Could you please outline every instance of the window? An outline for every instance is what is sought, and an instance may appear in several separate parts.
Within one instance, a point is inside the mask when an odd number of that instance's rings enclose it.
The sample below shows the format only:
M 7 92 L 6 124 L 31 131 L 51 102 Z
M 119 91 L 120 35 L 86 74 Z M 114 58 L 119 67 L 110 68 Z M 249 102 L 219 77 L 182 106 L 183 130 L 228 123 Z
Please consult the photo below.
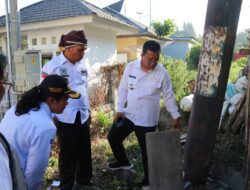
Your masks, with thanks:
M 34 38 L 32 40 L 32 45 L 37 45 L 37 40 L 38 39 Z
M 42 45 L 46 45 L 46 38 L 44 37 L 42 38 L 41 39 L 41 43 Z
M 51 37 L 51 44 L 56 44 L 56 37 L 54 36 L 55 37 Z

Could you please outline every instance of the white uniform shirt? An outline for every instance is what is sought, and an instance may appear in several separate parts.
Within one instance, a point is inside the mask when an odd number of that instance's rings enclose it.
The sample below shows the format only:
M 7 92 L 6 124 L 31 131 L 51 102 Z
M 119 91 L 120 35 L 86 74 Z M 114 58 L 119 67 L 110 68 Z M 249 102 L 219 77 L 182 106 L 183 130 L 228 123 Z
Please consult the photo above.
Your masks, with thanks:
M 134 124 L 139 126 L 150 127 L 155 126 L 158 124 L 160 112 L 160 102 L 161 92 L 162 92 L 166 107 L 167 111 L 171 114 L 174 120 L 180 116 L 173 92 L 170 78 L 166 70 L 162 66 L 158 64 L 154 69 L 148 72 L 144 72 L 141 67 L 141 60 L 136 60 L 136 61 L 129 63 L 126 67 L 119 86 L 118 108 L 117 109 L 118 112 L 124 112 L 126 117 L 131 120 Z M 127 101 L 127 105 L 125 108 L 124 106 Z
M 45 103 L 41 103 L 41 108 L 37 111 L 30 111 L 29 113 L 18 116 L 15 115 L 15 106 L 8 110 L 5 115 L 0 125 L 0 131 L 6 138 L 13 148 L 15 149 L 20 160 L 20 165 L 24 173 L 25 179 L 29 190 L 35 190 L 40 189 L 41 182 L 43 181 L 43 176 L 46 168 L 48 164 L 49 155 L 51 150 L 51 144 L 56 134 L 56 128 L 53 122 L 52 118 L 52 114 L 47 104 Z
M 12 190 L 12 180 L 9 165 L 9 158 L 7 153 L 5 149 L 1 143 L 0 144 L 0 189 L 7 190 Z
M 68 79 L 69 84 L 68 85 L 71 89 L 81 94 L 81 97 L 79 99 L 75 99 L 69 98 L 68 100 L 68 104 L 64 110 L 62 114 L 56 114 L 57 119 L 62 122 L 66 123 L 70 123 L 73 124 L 75 120 L 77 111 L 80 111 L 81 117 L 81 122 L 83 123 L 88 119 L 90 107 L 89 104 L 87 86 L 87 70 L 84 64 L 80 62 L 76 62 L 75 64 L 70 63 L 63 54 L 62 52 L 61 54 L 55 57 L 47 63 L 44 66 L 42 70 L 42 78 L 45 78 L 47 74 L 48 75 L 53 74 L 57 74 L 62 76 Z

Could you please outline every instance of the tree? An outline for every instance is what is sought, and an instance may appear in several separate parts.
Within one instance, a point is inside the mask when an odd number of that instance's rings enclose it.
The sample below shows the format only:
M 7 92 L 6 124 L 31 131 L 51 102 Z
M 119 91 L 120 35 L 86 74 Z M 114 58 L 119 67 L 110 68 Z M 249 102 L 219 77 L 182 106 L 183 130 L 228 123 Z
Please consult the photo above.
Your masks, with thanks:
M 156 33 L 159 37 L 165 37 L 169 36 L 169 35 L 174 33 L 176 29 L 176 25 L 172 19 L 166 19 L 168 20 L 164 20 L 163 23 L 162 23 L 158 21 L 154 21 L 152 22 L 152 26 L 154 29 Z
M 245 31 L 238 33 L 236 37 L 235 45 L 234 50 L 237 51 L 242 48 L 247 48 L 248 46 L 248 37 L 249 35 L 246 29 Z
M 190 22 L 185 23 L 184 21 L 182 29 L 183 30 L 179 30 L 178 27 L 174 35 L 172 36 L 179 37 L 191 37 L 196 38 L 196 33 L 194 29 L 193 24 Z
M 195 38 L 196 37 L 196 33 L 194 29 L 193 24 L 190 22 L 185 23 L 185 21 L 183 25 L 183 30 L 186 35 L 186 37 L 194 37 Z
M 199 60 L 200 53 L 201 49 L 201 45 L 199 44 L 192 46 L 190 50 L 189 50 L 187 54 L 186 59 L 187 64 L 190 69 L 196 69 L 198 68 Z

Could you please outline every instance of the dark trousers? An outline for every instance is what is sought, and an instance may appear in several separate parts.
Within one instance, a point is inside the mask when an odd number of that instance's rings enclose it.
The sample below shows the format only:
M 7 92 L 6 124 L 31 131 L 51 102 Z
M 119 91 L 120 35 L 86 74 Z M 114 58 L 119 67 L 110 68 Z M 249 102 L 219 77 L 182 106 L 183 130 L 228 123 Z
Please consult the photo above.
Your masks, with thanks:
M 89 183 L 92 176 L 92 166 L 91 151 L 90 136 L 89 119 L 83 124 L 81 124 L 80 114 L 78 111 L 75 122 L 76 123 L 72 124 L 58 122 L 57 125 L 58 130 L 57 130 L 59 150 L 59 170 L 60 186 L 60 190 L 71 190 L 76 180 L 77 184 L 83 185 Z
M 142 160 L 144 172 L 144 180 L 147 184 L 148 182 L 148 163 L 146 145 L 146 136 L 145 134 L 149 132 L 153 132 L 156 130 L 156 126 L 151 127 L 135 126 L 133 122 L 126 118 L 124 120 L 124 125 L 117 127 L 114 123 L 108 134 L 108 140 L 114 155 L 119 164 L 126 164 L 130 163 L 128 159 L 123 145 L 123 141 L 128 135 L 134 131 L 138 141 L 141 151 Z

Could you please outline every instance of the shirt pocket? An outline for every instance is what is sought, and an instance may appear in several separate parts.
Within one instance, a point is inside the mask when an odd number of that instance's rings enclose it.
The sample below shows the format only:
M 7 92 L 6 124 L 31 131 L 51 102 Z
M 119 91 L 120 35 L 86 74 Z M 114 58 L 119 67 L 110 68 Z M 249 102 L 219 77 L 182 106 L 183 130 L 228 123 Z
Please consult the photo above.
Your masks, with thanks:
M 137 82 L 137 79 L 133 77 L 129 77 L 127 83 L 128 81 L 128 89 L 131 90 L 135 90 Z
M 81 70 L 80 73 L 81 78 L 83 81 L 87 81 L 87 79 L 88 75 L 87 70 Z
M 88 73 L 86 68 L 82 67 L 78 67 L 77 70 L 79 77 L 80 75 L 81 80 L 85 82 L 86 80 L 87 82 Z

